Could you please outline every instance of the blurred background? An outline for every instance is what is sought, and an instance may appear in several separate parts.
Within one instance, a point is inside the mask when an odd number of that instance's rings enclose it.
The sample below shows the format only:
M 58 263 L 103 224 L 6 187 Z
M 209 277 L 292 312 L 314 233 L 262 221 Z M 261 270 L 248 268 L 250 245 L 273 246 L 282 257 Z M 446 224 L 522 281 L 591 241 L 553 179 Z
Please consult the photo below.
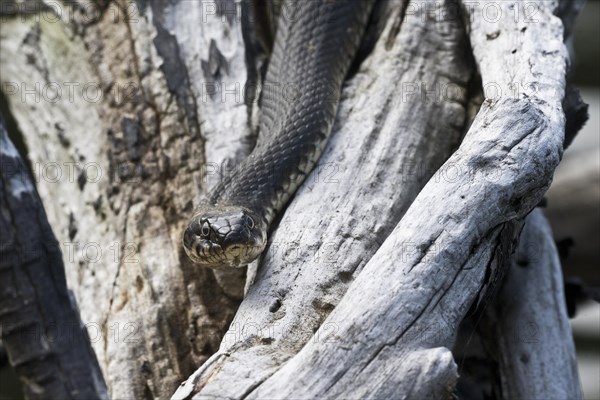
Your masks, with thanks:
M 591 287 L 600 288 L 600 68 L 600 0 L 588 0 L 577 21 L 572 44 L 572 73 L 570 81 L 579 88 L 584 101 L 589 104 L 589 120 L 572 144 L 565 152 L 564 157 L 555 174 L 553 184 L 547 195 L 547 207 L 545 211 L 550 221 L 560 251 L 565 280 L 576 283 L 579 279 Z M 575 341 L 580 375 L 586 400 L 600 399 L 600 304 L 589 301 L 579 307 L 575 318 L 571 320 Z
M 580 89 L 584 101 L 589 104 L 590 119 L 565 153 L 564 158 L 556 172 L 553 184 L 547 195 L 547 206 L 545 210 L 553 229 L 555 238 L 560 248 L 565 280 L 573 283 L 582 282 L 587 286 L 600 288 L 600 68 L 600 0 L 588 0 L 578 20 L 571 45 L 573 65 L 570 82 Z M 571 320 L 576 346 L 580 374 L 584 389 L 585 400 L 600 400 L 600 304 L 589 301 L 579 307 L 575 318 Z M 22 399 L 19 384 L 12 370 L 8 366 L 0 369 L 0 400 Z M 1 109 L 2 113 L 10 127 L 10 118 L 5 109 Z M 16 145 L 23 151 L 23 145 L 12 135 Z M 2 98 L 0 102 L 4 108 L 7 102 Z

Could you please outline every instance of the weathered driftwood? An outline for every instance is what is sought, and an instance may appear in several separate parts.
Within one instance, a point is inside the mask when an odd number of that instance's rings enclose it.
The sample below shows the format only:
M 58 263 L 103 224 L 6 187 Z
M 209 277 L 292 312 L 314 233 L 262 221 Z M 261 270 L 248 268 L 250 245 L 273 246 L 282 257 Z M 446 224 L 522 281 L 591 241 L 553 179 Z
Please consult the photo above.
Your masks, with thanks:
M 558 260 L 556 248 L 549 226 L 540 208 L 536 208 L 526 219 L 516 251 L 511 257 L 509 267 L 497 297 L 476 312 L 470 314 L 462 323 L 453 352 L 460 376 L 457 391 L 459 398 L 545 398 L 552 399 L 581 398 L 581 388 L 574 358 L 574 346 L 567 314 L 560 264 Z
M 106 399 L 108 395 L 99 365 L 89 343 L 87 332 L 79 317 L 79 312 L 68 291 L 60 249 L 48 222 L 42 205 L 28 172 L 17 151 L 9 139 L 3 122 L 0 117 L 0 326 L 1 344 L 22 383 L 23 391 L 28 399 Z
M 350 192 L 347 183 L 331 194 L 317 185 L 304 187 L 288 209 L 272 239 L 302 237 L 299 255 L 292 264 L 269 249 L 254 283 L 218 353 L 176 395 L 181 398 L 199 390 L 198 398 L 224 394 L 234 397 L 316 397 L 373 396 L 439 397 L 453 388 L 457 369 L 449 353 L 459 324 L 487 278 L 489 265 L 509 250 L 520 220 L 542 198 L 562 151 L 564 120 L 561 103 L 564 92 L 567 60 L 561 21 L 552 14 L 556 2 L 534 3 L 537 21 L 529 21 L 530 14 L 514 19 L 515 12 L 524 12 L 517 3 L 465 3 L 463 11 L 484 90 L 499 89 L 485 101 L 462 144 L 420 193 L 393 232 L 372 257 L 368 250 L 355 245 L 364 241 L 363 225 L 369 233 L 378 231 L 368 220 L 389 221 L 380 210 L 368 211 L 359 207 L 378 203 L 389 197 L 375 189 L 365 194 Z M 352 161 L 371 149 L 356 151 L 353 156 L 336 149 L 360 139 L 352 137 L 357 125 L 367 132 L 374 130 L 349 121 L 350 130 L 343 127 L 353 116 L 344 114 L 344 101 L 334 137 L 322 160 L 337 159 L 356 176 L 369 167 L 352 168 Z M 301 254 L 316 254 L 330 228 L 337 261 L 326 269 Z M 427 44 L 427 34 L 418 30 L 410 12 L 423 4 L 408 3 L 406 18 L 389 24 L 399 28 L 397 42 L 410 31 Z M 386 47 L 380 42 L 362 71 L 367 70 L 371 59 L 377 62 L 378 72 L 386 69 L 376 55 Z M 492 23 L 484 11 L 496 6 L 502 16 Z M 357 275 L 345 294 L 340 282 L 351 273 Z M 353 215 L 362 217 L 361 225 L 348 224 Z M 459 172 L 450 179 L 442 178 L 452 168 Z M 368 104 L 353 108 L 354 115 L 368 108 Z M 452 30 L 441 29 L 452 44 Z M 386 113 L 392 117 L 405 107 L 399 107 Z M 373 112 L 382 89 L 377 87 Z M 401 49 L 414 56 L 406 44 Z M 368 89 L 361 88 L 365 96 L 370 99 Z M 335 211 L 343 216 L 337 224 Z M 386 158 L 382 165 L 395 165 Z M 417 14 L 427 20 L 426 11 Z M 370 258 L 362 270 L 357 267 Z M 353 252 L 344 249 L 353 243 Z M 439 121 L 449 121 L 438 113 Z M 332 309 L 326 320 L 320 320 Z
M 38 168 L 38 187 L 59 241 L 64 245 L 67 278 L 81 306 L 83 320 L 97 330 L 99 340 L 92 341 L 113 398 L 167 397 L 223 341 L 218 352 L 186 381 L 174 397 L 336 397 L 440 396 L 452 392 L 458 371 L 450 351 L 461 319 L 501 268 L 524 216 L 541 199 L 560 157 L 564 119 L 561 108 L 567 59 L 560 20 L 552 15 L 556 1 L 531 2 L 526 11 L 520 3 L 465 2 L 460 10 L 453 1 L 389 1 L 380 8 L 378 26 L 385 26 L 373 49 L 346 86 L 332 138 L 320 162 L 295 197 L 273 233 L 256 276 L 229 330 L 225 331 L 240 300 L 244 274 L 202 270 L 191 265 L 181 250 L 180 234 L 194 204 L 212 184 L 248 154 L 255 139 L 256 102 L 244 84 L 259 84 L 266 56 L 263 44 L 270 36 L 238 13 L 253 2 L 243 2 L 240 10 L 230 1 L 118 2 L 51 4 L 62 9 L 4 12 L 0 58 L 3 87 Z M 51 83 L 62 84 L 63 98 L 50 103 Z M 99 260 L 81 252 L 93 242 L 104 254 Z M 52 162 L 62 167 L 63 179 L 48 179 Z M 39 83 L 40 102 L 23 92 Z M 72 101 L 66 83 L 78 82 Z M 488 98 L 479 111 L 480 85 Z M 461 144 L 462 136 L 476 112 L 478 116 Z M 251 8 L 246 8 L 245 16 L 260 19 Z M 311 2 L 301 2 L 292 12 L 299 12 Z M 497 21 L 492 13 L 499 8 L 503 13 Z
M 537 209 L 528 216 L 515 254 L 502 289 L 499 295 L 483 323 L 483 336 L 490 351 L 498 364 L 500 385 L 499 397 L 510 399 L 523 398 L 564 399 L 582 397 L 577 366 L 573 359 L 574 347 L 564 297 L 562 274 L 554 241 L 550 228 L 541 210 Z
M 354 275 L 362 269 L 400 219 L 426 181 L 458 145 L 465 125 L 469 80 L 475 71 L 468 58 L 466 37 L 459 18 L 435 24 L 416 15 L 402 22 L 403 3 L 397 2 L 374 51 L 345 89 L 331 140 L 317 166 L 288 208 L 273 235 L 257 276 L 222 343 L 221 349 L 201 375 L 211 377 L 202 391 L 207 395 L 241 397 L 274 372 L 303 347 L 342 297 Z M 195 375 L 179 393 L 184 396 L 197 380 L 202 384 L 202 376 Z M 422 43 L 440 43 L 435 53 Z M 412 248 L 412 243 L 406 243 L 408 251 Z M 455 171 L 446 171 L 451 178 Z

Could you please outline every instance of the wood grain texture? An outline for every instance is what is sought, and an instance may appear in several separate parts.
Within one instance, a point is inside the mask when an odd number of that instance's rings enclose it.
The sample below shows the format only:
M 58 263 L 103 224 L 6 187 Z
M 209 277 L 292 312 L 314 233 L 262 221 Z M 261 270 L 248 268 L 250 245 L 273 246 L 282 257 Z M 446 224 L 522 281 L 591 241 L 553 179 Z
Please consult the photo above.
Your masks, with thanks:
M 273 229 L 266 252 L 255 266 L 243 300 L 245 273 L 202 270 L 188 262 L 180 243 L 182 230 L 195 204 L 249 154 L 255 141 L 260 90 L 247 92 L 249 84 L 259 86 L 268 58 L 269 29 L 259 29 L 257 11 L 244 8 L 260 2 L 208 1 L 151 2 L 118 0 L 96 2 L 92 8 L 66 4 L 61 19 L 40 11 L 4 13 L 0 49 L 3 89 L 28 145 L 32 164 L 38 168 L 36 184 L 63 252 L 68 283 L 75 294 L 105 376 L 111 398 L 168 398 L 187 376 L 174 398 L 358 398 L 439 398 L 452 395 L 459 372 L 452 351 L 459 325 L 474 303 L 482 302 L 506 269 L 524 218 L 542 198 L 562 153 L 565 120 L 562 106 L 568 57 L 555 1 L 509 2 L 475 2 L 390 0 L 380 4 L 363 60 L 345 86 L 332 137 L 319 162 Z M 555 390 L 578 397 L 576 373 L 570 369 L 571 379 L 557 380 Z M 539 345 L 567 336 L 562 320 Z M 508 369 L 516 356 L 503 353 L 503 379 L 517 379 Z M 62 98 L 52 102 L 50 87 L 56 82 L 63 90 Z M 540 357 L 539 377 L 555 371 Z M 563 343 L 563 361 L 573 363 L 572 349 Z M 300 2 L 296 9 L 282 8 L 291 17 L 311 2 Z M 509 351 L 521 352 L 518 342 L 501 344 Z M 76 83 L 73 99 L 68 96 L 69 81 Z M 545 278 L 559 285 L 555 271 Z M 63 177 L 52 178 L 58 164 Z
M 548 186 L 562 151 L 564 120 L 561 103 L 564 92 L 567 55 L 563 42 L 561 21 L 551 13 L 556 5 L 550 2 L 537 2 L 538 22 L 529 26 L 509 17 L 510 3 L 502 4 L 505 20 L 490 24 L 482 9 L 464 8 L 462 13 L 487 97 L 459 148 L 424 187 L 394 229 L 381 245 L 342 252 L 334 266 L 307 271 L 295 260 L 293 270 L 267 251 L 256 281 L 237 313 L 233 328 L 243 331 L 244 323 L 258 326 L 246 337 L 227 335 L 219 353 L 192 380 L 197 386 L 189 392 L 178 392 L 183 397 L 198 389 L 197 398 L 209 398 L 222 393 L 235 398 L 304 397 L 438 397 L 451 393 L 456 377 L 456 365 L 447 358 L 448 348 L 452 347 L 459 324 L 480 291 L 494 263 L 503 264 L 496 258 L 510 252 L 510 246 L 497 248 L 514 239 L 521 219 L 538 203 Z M 339 252 L 361 227 L 368 226 L 369 217 L 385 215 L 381 210 L 360 210 L 362 204 L 371 207 L 386 198 L 378 188 L 367 193 L 340 196 L 359 210 L 354 214 L 341 211 L 343 222 L 340 227 L 325 211 L 330 206 L 337 211 L 343 205 L 328 197 L 326 188 L 309 193 L 306 185 L 287 210 L 273 239 L 274 243 L 283 229 L 287 240 L 296 232 L 303 244 L 329 230 L 319 224 L 328 223 L 342 243 L 332 246 Z M 410 24 L 424 15 L 419 3 L 409 3 L 396 38 L 407 32 L 429 44 L 428 37 Z M 265 329 L 273 319 L 283 326 L 291 319 L 299 321 L 289 330 L 295 337 L 286 344 L 274 329 Z M 331 290 L 341 278 L 320 280 L 339 270 L 355 277 L 348 289 Z M 359 215 L 362 223 L 344 236 L 351 215 Z M 365 153 L 364 146 L 352 156 L 337 156 L 348 164 Z M 500 95 L 493 99 L 485 90 L 492 85 L 501 88 Z M 312 206 L 320 228 L 309 229 Z M 377 63 L 378 71 L 385 71 L 385 62 L 395 58 L 389 57 Z M 454 167 L 455 179 L 442 179 Z M 335 147 L 341 127 L 333 137 L 330 149 Z M 389 110 L 389 116 L 401 112 L 404 106 Z M 365 96 L 375 103 L 382 93 L 380 89 L 375 97 Z M 361 170 L 353 169 L 353 178 L 367 167 L 363 164 Z M 415 59 L 408 46 L 401 49 Z M 386 180 L 388 187 L 399 188 L 392 181 Z M 268 312 L 282 315 L 276 321 Z M 391 215 L 374 221 L 390 221 Z M 404 369 L 418 372 L 403 375 Z M 441 114 L 439 121 L 450 121 Z M 297 223 L 287 225 L 288 218 Z M 315 324 L 320 328 L 312 335 Z M 376 59 L 378 48 L 371 57 Z M 516 55 L 515 48 L 524 53 Z M 429 115 L 418 112 L 410 115 Z
M 202 102 L 201 82 L 214 81 L 211 70 L 191 70 L 202 61 L 211 62 L 205 47 L 198 47 L 194 37 L 210 39 L 207 32 L 217 36 L 213 44 L 223 52 L 222 62 L 233 65 L 230 70 L 221 68 L 219 74 L 241 82 L 245 59 L 239 24 L 235 19 L 221 23 L 221 17 L 209 6 L 205 16 L 219 21 L 202 33 L 202 17 L 183 8 L 210 5 L 206 2 L 155 3 L 116 1 L 95 3 L 53 2 L 53 11 L 30 4 L 15 8 L 15 14 L 3 15 L 0 59 L 3 89 L 28 146 L 37 185 L 63 252 L 69 285 L 73 289 L 108 384 L 111 398 L 169 397 L 182 379 L 216 350 L 242 296 L 245 273 L 219 274 L 194 267 L 182 250 L 181 233 L 197 199 L 208 187 L 205 175 L 208 160 L 220 165 L 227 156 L 212 150 L 232 131 L 248 134 L 243 103 L 234 108 L 241 116 L 236 126 L 221 124 L 232 117 L 210 111 L 210 104 L 222 105 L 221 99 Z M 176 39 L 168 24 L 174 14 L 179 28 L 188 31 L 190 38 Z M 190 49 L 178 43 L 195 44 Z M 238 51 L 224 50 L 237 45 Z
M 483 323 L 483 329 L 486 346 L 498 364 L 500 375 L 500 383 L 497 394 L 503 398 L 545 398 L 550 399 L 583 398 L 575 356 L 575 350 L 564 298 L 564 285 L 556 248 L 550 227 L 541 210 L 536 208 L 526 219 L 517 250 L 514 255 L 502 289 Z

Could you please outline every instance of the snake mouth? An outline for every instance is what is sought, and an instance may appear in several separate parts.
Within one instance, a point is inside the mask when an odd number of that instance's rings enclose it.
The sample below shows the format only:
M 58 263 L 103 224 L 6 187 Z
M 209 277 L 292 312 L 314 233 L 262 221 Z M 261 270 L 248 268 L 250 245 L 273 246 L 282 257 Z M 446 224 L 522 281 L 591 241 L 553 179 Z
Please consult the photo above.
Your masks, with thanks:
M 223 207 L 213 206 L 202 209 L 193 217 L 183 235 L 183 243 L 185 251 L 191 260 L 197 264 L 211 268 L 222 268 L 229 267 L 238 268 L 248 265 L 261 254 L 266 245 L 266 222 L 247 209 L 240 207 Z

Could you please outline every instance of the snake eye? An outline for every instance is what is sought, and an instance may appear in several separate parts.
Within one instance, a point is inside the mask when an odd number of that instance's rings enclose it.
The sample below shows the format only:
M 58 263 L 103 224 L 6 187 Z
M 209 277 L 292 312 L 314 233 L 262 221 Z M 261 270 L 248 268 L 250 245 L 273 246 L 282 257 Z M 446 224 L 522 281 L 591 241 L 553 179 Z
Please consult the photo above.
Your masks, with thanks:
M 246 217 L 246 224 L 249 229 L 253 229 L 255 225 L 254 221 L 251 217 L 247 216 Z
M 202 225 L 201 230 L 201 236 L 204 237 L 209 236 L 210 232 L 210 228 L 207 222 L 206 222 Z

